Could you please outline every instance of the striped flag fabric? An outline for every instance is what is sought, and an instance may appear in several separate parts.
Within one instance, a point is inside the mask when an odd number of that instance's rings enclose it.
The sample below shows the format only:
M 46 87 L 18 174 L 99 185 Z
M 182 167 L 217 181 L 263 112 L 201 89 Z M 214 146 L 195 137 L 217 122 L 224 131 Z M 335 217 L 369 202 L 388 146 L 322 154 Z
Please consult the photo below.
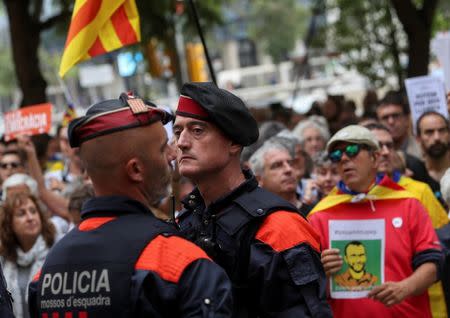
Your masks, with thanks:
M 76 0 L 60 66 L 59 74 L 62 78 L 72 66 L 80 62 L 88 59 L 140 41 L 140 31 L 139 16 L 135 0 Z

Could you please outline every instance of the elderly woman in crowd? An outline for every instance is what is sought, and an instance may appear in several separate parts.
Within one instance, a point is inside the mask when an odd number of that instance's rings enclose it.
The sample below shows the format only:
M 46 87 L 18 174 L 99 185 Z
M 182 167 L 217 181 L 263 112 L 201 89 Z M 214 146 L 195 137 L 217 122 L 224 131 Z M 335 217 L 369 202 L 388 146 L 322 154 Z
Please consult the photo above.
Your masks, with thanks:
M 309 118 L 299 122 L 295 128 L 293 129 L 293 133 L 299 140 L 303 150 L 310 156 L 313 157 L 317 153 L 325 149 L 326 143 L 330 137 L 328 126 L 325 119 L 322 117 L 316 116 L 312 116 Z
M 42 212 L 37 201 L 31 194 L 25 192 L 21 192 L 9 196 L 3 206 L 0 221 L 0 260 L 2 264 L 5 278 L 9 289 L 14 300 L 13 307 L 16 317 L 29 317 L 28 313 L 27 298 L 27 288 L 29 283 L 41 267 L 50 248 L 56 242 L 56 231 L 54 226 Z

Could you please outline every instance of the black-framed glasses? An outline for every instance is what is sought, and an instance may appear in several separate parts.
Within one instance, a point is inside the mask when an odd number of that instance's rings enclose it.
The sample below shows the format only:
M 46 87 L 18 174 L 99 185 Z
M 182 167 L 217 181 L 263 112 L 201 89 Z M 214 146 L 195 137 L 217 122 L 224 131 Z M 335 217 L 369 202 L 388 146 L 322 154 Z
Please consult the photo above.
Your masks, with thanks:
M 21 166 L 22 165 L 18 162 L 11 162 L 7 163 L 0 163 L 0 167 L 1 169 L 5 169 L 10 168 L 15 169 Z
M 389 150 L 393 150 L 394 148 L 394 143 L 392 142 L 379 142 L 379 143 L 381 150 L 384 146 L 385 147 Z
M 334 163 L 336 163 L 340 162 L 344 153 L 350 158 L 357 156 L 360 151 L 360 150 L 364 148 L 363 145 L 357 144 L 349 144 L 343 149 L 336 149 L 331 152 L 328 156 L 330 160 Z

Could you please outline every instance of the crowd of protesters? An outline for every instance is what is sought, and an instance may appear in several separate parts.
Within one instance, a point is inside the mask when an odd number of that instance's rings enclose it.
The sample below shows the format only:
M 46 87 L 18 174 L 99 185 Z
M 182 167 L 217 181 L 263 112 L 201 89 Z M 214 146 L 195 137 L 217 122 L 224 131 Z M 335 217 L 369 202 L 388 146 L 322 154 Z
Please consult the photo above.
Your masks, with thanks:
M 355 102 L 331 95 L 324 103 L 314 103 L 307 114 L 298 114 L 280 107 L 272 107 L 270 113 L 254 115 L 258 120 L 259 137 L 257 141 L 243 148 L 240 158 L 241 169 L 252 171 L 260 187 L 279 196 L 296 208 L 303 217 L 308 219 L 320 237 L 323 269 L 329 279 L 342 268 L 344 255 L 330 245 L 328 223 L 338 213 L 338 220 L 371 219 L 364 215 L 377 212 L 380 218 L 390 222 L 390 203 L 403 223 L 386 233 L 386 283 L 373 288 L 368 297 L 350 300 L 328 299 L 335 317 L 369 317 L 368 312 L 355 315 L 354 310 L 360 305 L 369 311 L 374 311 L 373 317 L 447 317 L 450 310 L 449 296 L 449 261 L 445 262 L 445 245 L 450 240 L 447 202 L 450 198 L 450 173 L 446 172 L 450 167 L 450 131 L 448 118 L 436 112 L 427 112 L 421 115 L 413 129 L 407 98 L 403 92 L 389 91 L 379 99 L 374 91 L 369 91 L 364 99 L 362 116 L 357 117 Z M 41 267 L 49 250 L 63 237 L 80 223 L 80 213 L 83 203 L 94 196 L 93 185 L 80 158 L 79 149 L 69 147 L 68 126 L 60 126 L 55 135 L 22 136 L 9 142 L 0 141 L 0 186 L 1 202 L 0 225 L 0 260 L 7 285 L 13 299 L 13 309 L 16 317 L 29 317 L 27 291 L 28 285 Z M 183 199 L 198 185 L 214 184 L 217 180 L 205 180 L 194 174 L 180 175 L 177 164 L 174 170 L 169 188 L 172 196 L 162 197 L 151 205 L 153 213 L 162 220 L 173 220 L 182 208 Z M 383 199 L 371 199 L 370 194 L 383 187 Z M 437 238 L 434 230 L 438 230 L 444 251 L 436 244 Z M 180 149 L 184 147 L 179 140 L 168 141 Z M 397 236 L 397 227 L 409 230 Z M 267 291 L 268 302 L 274 291 Z M 350 216 L 348 211 L 353 209 L 356 214 Z M 328 204 L 333 198 L 341 201 Z M 357 249 L 359 245 L 355 243 L 351 247 Z M 447 104 L 450 110 L 450 93 Z M 406 282 L 401 287 L 397 282 Z

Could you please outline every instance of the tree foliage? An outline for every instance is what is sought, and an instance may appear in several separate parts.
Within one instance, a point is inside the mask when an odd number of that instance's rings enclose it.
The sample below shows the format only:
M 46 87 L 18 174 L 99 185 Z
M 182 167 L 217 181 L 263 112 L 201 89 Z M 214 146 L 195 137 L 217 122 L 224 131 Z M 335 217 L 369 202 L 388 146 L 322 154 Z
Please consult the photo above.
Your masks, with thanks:
M 296 41 L 302 38 L 308 21 L 307 19 L 308 15 L 307 10 L 303 7 L 299 5 L 298 1 L 293 0 L 275 1 L 256 0 L 252 2 L 250 30 L 249 31 L 251 36 L 257 43 L 261 44 L 266 53 L 271 56 L 274 62 L 278 63 L 286 58 L 291 50 L 295 47 Z
M 330 38 L 338 52 L 345 53 L 345 61 L 349 66 L 353 66 L 368 77 L 374 86 L 384 86 L 390 78 L 395 77 L 395 86 L 403 87 L 405 78 L 427 74 L 430 55 L 429 46 L 432 33 L 432 28 L 438 0 L 378 0 L 374 1 L 368 0 L 355 1 L 349 0 L 329 0 L 329 8 L 338 13 L 338 17 L 330 27 Z
M 43 15 L 44 0 L 3 0 L 9 20 L 9 24 L 12 53 L 16 77 L 23 96 L 22 97 L 21 106 L 45 102 L 47 100 L 46 95 L 46 88 L 47 84 L 40 69 L 40 62 L 38 54 L 38 50 L 40 45 L 41 34 L 45 31 L 54 27 L 57 23 L 65 20 L 70 17 L 70 13 L 67 0 L 61 0 L 55 8 L 54 14 L 47 16 Z
M 181 77 L 179 56 L 176 45 L 175 35 L 176 29 L 175 24 L 178 22 L 186 41 L 194 40 L 198 41 L 198 34 L 192 9 L 188 0 L 182 1 L 184 9 L 177 14 L 176 11 L 176 1 L 172 0 L 161 0 L 157 1 L 137 0 L 137 3 L 141 19 L 141 23 L 142 45 L 152 38 L 156 38 L 163 45 L 165 50 L 171 57 L 172 68 L 175 69 L 175 76 L 178 84 L 181 85 Z M 205 35 L 215 26 L 222 23 L 222 7 L 231 1 L 219 0 L 202 0 L 194 2 L 200 19 L 200 24 Z

